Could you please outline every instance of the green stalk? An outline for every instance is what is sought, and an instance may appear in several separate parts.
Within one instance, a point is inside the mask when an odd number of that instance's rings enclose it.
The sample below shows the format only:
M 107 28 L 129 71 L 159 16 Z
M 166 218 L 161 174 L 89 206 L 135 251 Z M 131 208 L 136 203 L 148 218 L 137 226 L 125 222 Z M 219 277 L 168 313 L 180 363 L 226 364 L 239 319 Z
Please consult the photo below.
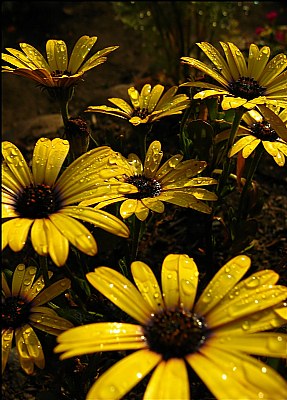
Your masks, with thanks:
M 142 236 L 143 222 L 139 220 L 136 216 L 137 215 L 133 215 L 132 232 L 131 238 L 130 263 L 131 263 L 136 260 L 137 257 L 139 244 Z
M 50 282 L 48 271 L 48 267 L 47 256 L 39 256 L 40 267 L 43 275 L 44 282 L 46 287 L 50 286 L 51 283 Z
M 258 166 L 263 153 L 264 149 L 263 145 L 260 143 L 255 150 L 255 153 L 251 162 L 248 169 L 245 183 L 242 190 L 239 203 L 237 215 L 237 220 L 239 223 L 242 219 L 246 219 L 248 215 L 248 197 L 249 188 L 251 187 L 253 178 Z
M 217 191 L 219 198 L 221 198 L 223 194 L 226 185 L 229 177 L 231 166 L 231 158 L 227 157 L 230 150 L 233 145 L 242 117 L 246 111 L 246 109 L 242 107 L 235 110 L 234 120 L 233 121 L 228 141 L 223 157 L 224 157 L 223 168 L 221 176 L 220 175 Z

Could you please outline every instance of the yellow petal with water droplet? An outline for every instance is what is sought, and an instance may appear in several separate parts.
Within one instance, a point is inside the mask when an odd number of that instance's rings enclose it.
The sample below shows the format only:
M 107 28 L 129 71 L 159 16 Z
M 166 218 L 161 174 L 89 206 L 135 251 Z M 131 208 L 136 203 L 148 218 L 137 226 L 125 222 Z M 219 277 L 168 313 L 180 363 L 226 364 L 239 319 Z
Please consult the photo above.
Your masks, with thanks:
M 195 312 L 201 315 L 205 315 L 211 311 L 212 309 L 216 310 L 215 306 L 219 303 L 222 298 L 229 292 L 244 275 L 250 267 L 251 261 L 249 257 L 244 255 L 240 255 L 235 257 L 230 260 L 219 270 L 206 287 L 200 297 L 195 307 Z
M 152 271 L 147 264 L 140 261 L 136 261 L 131 264 L 131 269 L 134 280 L 143 297 L 146 301 L 151 307 L 154 311 L 163 309 L 163 301 L 159 285 Z
M 54 263 L 59 267 L 64 265 L 68 257 L 69 247 L 69 242 L 67 238 L 63 235 L 49 219 L 44 220 L 46 235 L 47 235 L 48 249 L 49 254 Z
M 137 200 L 133 199 L 127 199 L 129 200 L 125 200 L 121 205 L 120 210 L 120 215 L 125 219 L 129 217 L 134 214 L 135 211 L 137 206 Z
M 255 140 L 255 137 L 251 135 L 248 135 L 241 138 L 234 144 L 229 152 L 228 156 L 231 157 L 240 151 L 246 146 L 248 145 Z
M 57 340 L 60 344 L 53 350 L 57 353 L 64 352 L 60 357 L 60 359 L 64 359 L 85 354 L 89 354 L 101 351 L 128 350 L 134 350 L 146 347 L 146 343 L 144 339 L 142 327 L 138 325 L 113 322 L 114 323 L 105 322 L 103 323 L 96 323 L 70 329 L 58 336 Z
M 33 183 L 33 178 L 30 169 L 27 164 L 22 154 L 18 148 L 12 143 L 5 140 L 2 144 L 2 154 L 7 165 L 16 179 L 20 182 L 23 187 L 28 186 Z
M 125 100 L 118 98 L 109 98 L 108 100 L 115 105 L 121 109 L 125 113 L 127 118 L 132 116 L 133 110 L 133 109 Z
M 148 105 L 148 113 L 152 113 L 154 110 L 164 90 L 164 86 L 159 84 L 156 84 L 152 89 L 149 100 Z
M 150 145 L 147 151 L 144 164 L 144 176 L 148 178 L 153 178 L 156 172 L 159 167 L 161 160 L 163 156 L 163 152 L 161 150 L 161 143 L 158 141 L 153 141 Z
M 48 253 L 48 247 L 47 236 L 45 228 L 44 219 L 36 219 L 33 224 L 31 230 L 31 239 L 34 250 L 40 255 L 45 257 Z
M 140 293 L 132 283 L 125 277 L 116 271 L 106 267 L 100 267 L 95 269 L 95 272 L 88 273 L 86 276 L 91 285 L 92 285 L 111 301 L 129 315 L 131 316 L 141 323 L 146 323 L 150 316 L 154 311 L 150 306 L 143 298 Z
M 172 399 L 190 399 L 189 381 L 188 378 L 187 369 L 184 360 L 179 358 L 172 358 L 167 361 L 162 361 L 155 370 L 152 375 L 149 381 L 143 398 L 144 400 L 153 399 L 169 400 Z
M 22 50 L 26 55 L 33 63 L 36 66 L 34 67 L 45 69 L 51 72 L 50 69 L 49 65 L 43 56 L 37 49 L 30 45 L 26 43 L 21 43 L 19 44 Z
M 2 348 L 2 375 L 4 371 L 9 357 L 12 346 L 12 342 L 14 333 L 12 332 L 15 331 L 11 328 L 7 329 L 2 329 L 1 339 L 2 345 L 1 350 Z
M 161 360 L 161 355 L 155 353 L 148 350 L 140 350 L 127 356 L 115 364 L 99 377 L 87 394 L 87 400 L 95 400 L 93 399 L 102 400 L 111 399 L 118 400 L 122 398 L 148 374 Z
M 23 334 L 26 330 L 30 330 L 30 326 L 27 324 L 15 329 L 15 338 L 16 346 L 18 354 L 21 367 L 28 375 L 32 374 L 34 371 L 34 361 L 32 357 L 30 357 L 28 349 L 24 339 Z
M 34 298 L 31 303 L 32 306 L 39 306 L 49 302 L 49 301 L 53 299 L 61 294 L 69 288 L 70 288 L 71 284 L 70 280 L 66 278 L 57 281 L 53 283 L 49 286 L 43 290 L 35 297 Z
M 37 268 L 33 266 L 30 266 L 26 268 L 24 277 L 23 278 L 20 294 L 22 297 L 26 297 L 26 293 L 30 290 L 32 286 L 37 272 Z
M 23 249 L 23 248 L 26 243 L 27 238 L 30 228 L 34 221 L 32 219 L 20 218 L 13 218 L 13 219 L 6 222 L 2 225 L 2 229 L 7 229 L 7 233 L 8 243 L 10 247 L 13 251 L 17 252 Z
M 71 54 L 70 59 L 68 66 L 68 71 L 70 71 L 73 75 L 77 72 L 84 61 L 88 53 L 89 53 L 96 42 L 98 37 L 94 36 L 92 36 L 84 35 L 79 38 L 74 47 Z

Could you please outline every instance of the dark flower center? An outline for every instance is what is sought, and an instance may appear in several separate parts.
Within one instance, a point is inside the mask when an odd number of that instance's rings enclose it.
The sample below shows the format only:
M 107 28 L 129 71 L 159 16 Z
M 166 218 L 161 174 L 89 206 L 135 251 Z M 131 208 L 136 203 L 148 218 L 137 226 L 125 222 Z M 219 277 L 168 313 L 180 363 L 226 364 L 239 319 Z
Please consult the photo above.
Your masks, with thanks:
M 54 189 L 49 186 L 44 184 L 40 184 L 35 186 L 31 185 L 24 188 L 21 193 L 19 193 L 16 199 L 14 207 L 16 212 L 18 212 L 20 216 L 24 218 L 37 219 L 46 218 L 51 214 L 57 211 L 61 208 L 61 203 L 58 196 L 55 192 Z
M 143 108 L 143 109 L 138 108 L 133 111 L 133 115 L 131 116 L 136 117 L 138 117 L 142 119 L 146 118 L 149 114 L 148 110 L 147 108 Z
M 240 97 L 249 100 L 251 100 L 260 96 L 264 96 L 266 88 L 259 85 L 257 81 L 254 78 L 250 77 L 240 77 L 237 81 L 229 83 L 229 89 L 232 94 L 236 97 Z
M 4 328 L 16 328 L 27 322 L 28 322 L 30 311 L 31 305 L 24 299 L 20 297 L 16 296 L 17 297 L 12 297 L 4 298 L 4 301 L 2 301 L 2 323 Z
M 134 176 L 126 177 L 125 182 L 132 184 L 137 187 L 137 188 L 139 192 L 138 193 L 126 194 L 125 197 L 132 199 L 141 199 L 149 197 L 155 197 L 159 195 L 161 191 L 161 186 L 159 182 L 154 179 L 148 178 L 143 175 L 136 175 Z
M 267 121 L 263 120 L 262 122 L 257 122 L 253 124 L 250 126 L 252 133 L 256 138 L 267 141 L 275 141 L 278 139 L 278 135 L 275 131 Z
M 208 333 L 207 326 L 203 318 L 191 312 L 178 308 L 173 309 L 166 309 L 154 314 L 147 325 L 145 325 L 143 329 L 149 348 L 153 351 L 162 355 L 166 361 L 170 358 L 181 358 L 189 354 L 196 352 L 205 341 Z
M 67 70 L 63 71 L 59 70 L 54 70 L 56 71 L 51 72 L 51 76 L 54 77 L 62 77 L 63 75 L 70 76 L 71 76 L 71 72 L 70 72 Z

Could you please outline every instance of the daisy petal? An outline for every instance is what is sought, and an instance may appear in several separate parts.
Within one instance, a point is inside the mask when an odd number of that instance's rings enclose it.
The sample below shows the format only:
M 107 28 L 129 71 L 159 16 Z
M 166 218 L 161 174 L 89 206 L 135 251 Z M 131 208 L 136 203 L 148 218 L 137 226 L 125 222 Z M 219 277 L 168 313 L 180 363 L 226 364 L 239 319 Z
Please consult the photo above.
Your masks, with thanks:
M 1 333 L 2 341 L 2 348 L 1 346 L 2 352 L 2 375 L 3 373 L 5 368 L 8 360 L 12 345 L 13 336 L 14 332 L 12 328 L 7 329 L 3 329 L 2 327 L 2 335 Z
M 127 117 L 131 117 L 133 112 L 133 108 L 124 100 L 119 98 L 109 98 L 108 100 L 119 108 L 127 114 Z M 112 108 L 111 109 L 112 111 Z
M 169 254 L 164 260 L 162 266 L 161 278 L 162 284 L 162 291 L 164 299 L 165 305 L 167 307 L 176 307 L 180 305 L 180 297 L 179 284 L 182 284 L 179 281 L 179 272 L 178 270 L 179 266 L 187 260 L 188 256 L 184 255 Z
M 149 100 L 148 105 L 148 112 L 151 113 L 153 112 L 164 90 L 164 86 L 157 84 L 152 89 Z
M 106 211 L 84 207 L 77 206 L 77 207 L 68 206 L 59 211 L 63 217 L 65 215 L 83 220 L 93 224 L 97 227 L 105 230 L 115 235 L 127 238 L 130 232 L 127 226 L 119 219 Z
M 243 136 L 245 137 L 239 139 L 232 147 L 230 151 L 228 156 L 231 157 L 237 153 L 241 150 L 246 146 L 253 142 L 256 138 L 254 136 L 250 135 L 246 136 Z
M 18 148 L 12 143 L 5 140 L 2 144 L 2 153 L 7 165 L 12 172 L 14 177 L 20 182 L 23 187 L 28 186 L 33 183 L 33 178 L 30 169 L 27 164 L 22 154 Z
M 61 233 L 53 223 L 53 222 L 48 219 L 44 220 L 45 229 L 47 236 L 48 248 L 49 254 L 54 263 L 58 266 L 64 265 L 68 257 L 69 249 L 69 242 L 67 238 Z
M 244 255 L 240 255 L 233 258 L 224 265 L 216 274 L 207 286 L 201 295 L 197 302 L 195 306 L 195 312 L 201 315 L 205 315 L 217 305 L 220 301 L 236 284 L 248 270 L 250 268 L 251 262 L 250 258 Z
M 177 358 L 173 358 L 165 362 L 166 361 L 162 361 L 157 367 L 153 373 L 150 379 L 145 392 L 143 399 L 149 400 L 153 399 L 155 400 L 159 399 L 164 400 L 176 400 L 180 399 L 182 400 L 186 400 L 190 399 L 189 387 L 189 383 L 186 366 L 183 359 Z
M 111 301 L 136 320 L 142 323 L 146 322 L 154 310 L 148 305 L 134 285 L 126 278 L 121 274 L 116 271 L 106 267 L 100 267 L 89 273 L 86 276 L 91 285 L 93 286 Z
M 132 199 L 128 199 L 123 202 L 120 207 L 120 215 L 125 219 L 129 217 L 134 214 L 137 207 L 137 200 Z
M 11 292 L 12 296 L 16 297 L 19 295 L 23 280 L 25 273 L 25 265 L 23 264 L 18 264 L 14 272 L 12 282 L 12 288 Z
M 84 354 L 91 354 L 96 352 L 122 350 L 137 350 L 141 348 L 145 348 L 147 345 L 145 340 L 143 340 L 143 335 L 142 328 L 137 325 L 117 323 L 96 323 L 82 326 L 67 330 L 58 336 L 57 340 L 60 344 L 53 350 L 57 353 L 65 352 L 60 355 L 60 360 Z
M 68 71 L 69 71 L 73 74 L 77 72 L 84 61 L 87 55 L 90 51 L 96 42 L 97 41 L 97 37 L 96 36 L 92 36 L 90 37 L 86 35 L 83 35 L 83 36 L 79 38 L 73 49 L 70 59 L 68 67 Z
M 20 364 L 23 370 L 29 375 L 31 375 L 34 371 L 34 363 L 29 354 L 29 352 L 23 336 L 23 332 L 25 332 L 26 328 L 29 332 L 30 331 L 30 327 L 27 323 L 19 328 L 16 329 L 15 334 L 15 338 L 16 346 L 19 357 Z
M 143 172 L 145 177 L 149 178 L 153 178 L 160 164 L 161 160 L 163 156 L 163 152 L 161 150 L 161 143 L 158 141 L 153 141 L 150 145 L 147 151 L 144 164 L 144 170 Z
M 69 288 L 70 288 L 71 284 L 70 280 L 66 278 L 61 279 L 55 282 L 49 286 L 35 297 L 34 298 L 31 303 L 32 306 L 38 306 L 43 305 L 43 304 L 48 302 L 62 293 Z
M 32 286 L 37 272 L 37 268 L 33 266 L 30 266 L 26 268 L 24 277 L 23 278 L 22 285 L 20 291 L 20 296 L 25 297 L 26 297 L 27 292 L 29 292 Z
M 17 219 L 13 219 L 6 222 L 2 225 L 2 229 L 7 229 L 7 233 L 8 243 L 11 249 L 16 252 L 22 250 L 26 242 L 27 238 L 30 228 L 34 221 L 35 220 L 23 218 L 15 218 Z
M 7 297 L 11 297 L 11 292 L 4 273 L 3 271 L 1 274 L 2 291 L 4 295 L 5 299 Z
M 204 355 L 209 357 L 212 362 L 216 363 L 221 370 L 226 376 L 226 380 L 228 381 L 229 376 L 236 380 L 244 385 L 245 384 L 248 389 L 253 391 L 253 395 L 251 398 L 275 399 L 280 400 L 285 398 L 287 393 L 287 383 L 281 376 L 270 367 L 262 362 L 248 355 L 234 351 L 230 351 L 225 348 L 219 349 L 213 348 L 202 348 Z M 228 385 L 233 385 L 230 381 Z M 240 396 L 236 398 L 243 398 Z
M 67 58 L 68 60 L 67 52 L 67 48 L 65 42 L 62 40 L 54 40 L 52 39 L 47 41 L 46 46 L 46 50 L 48 62 L 50 66 L 50 72 L 54 72 L 59 71 L 62 75 L 66 70 L 67 72 Z
M 216 347 L 223 350 L 230 351 L 236 351 L 262 356 L 281 358 L 287 358 L 287 351 L 286 353 L 287 346 L 287 335 L 285 334 L 269 332 L 262 332 L 264 333 L 240 334 L 237 335 L 233 333 L 228 337 L 225 336 L 225 338 L 221 337 L 210 338 L 208 342 L 212 348 Z
M 47 69 L 49 72 L 50 68 L 48 64 L 42 55 L 37 49 L 30 45 L 26 43 L 21 43 L 19 44 L 22 50 L 26 55 L 33 63 L 37 68 Z
M 29 317 L 31 325 L 47 333 L 54 335 L 59 335 L 63 330 L 67 330 L 68 329 L 73 328 L 73 324 L 69 321 L 63 318 L 58 316 L 57 314 L 53 315 L 51 315 L 48 308 L 44 307 L 42 308 L 47 310 L 45 310 L 39 313 L 31 313 L 30 317 Z
M 41 344 L 37 336 L 31 326 L 27 326 L 26 329 L 22 331 L 22 338 L 24 339 L 27 349 L 29 356 L 37 366 L 41 369 L 45 368 L 45 360 L 44 355 Z
M 31 302 L 39 293 L 45 286 L 45 284 L 42 274 L 34 283 L 31 288 L 27 293 L 25 297 L 26 297 L 27 301 Z M 50 279 L 53 274 L 51 271 L 48 271 L 48 276 Z
M 35 184 L 40 184 L 44 183 L 50 186 L 53 185 L 58 175 L 69 150 L 69 141 L 57 138 L 50 140 L 46 138 L 40 138 L 37 142 L 34 149 L 32 164 L 33 175 L 35 180 Z
M 210 76 L 225 87 L 228 87 L 228 80 L 227 80 L 220 74 L 216 72 L 216 71 L 209 67 L 204 63 L 196 59 L 188 57 L 181 57 L 181 59 L 182 63 L 190 65 L 190 66 L 198 69 Z
M 248 298 L 242 298 L 240 295 L 236 298 L 227 303 L 219 304 L 217 305 L 216 309 L 211 310 L 206 317 L 209 327 L 213 328 L 240 318 L 244 319 L 252 314 L 273 306 L 287 299 L 287 287 L 275 285 L 265 285 L 249 294 Z
M 159 285 L 152 271 L 148 266 L 148 265 L 140 261 L 136 261 L 131 264 L 131 269 L 134 280 L 137 286 L 140 291 L 142 296 L 147 302 L 153 310 L 159 310 L 163 308 L 163 301 Z
M 48 245 L 44 219 L 35 219 L 31 229 L 31 239 L 34 250 L 40 255 L 45 257 L 48 253 Z
M 111 46 L 98 51 L 90 58 L 79 68 L 77 72 L 79 73 L 83 73 L 95 67 L 96 66 L 101 64 L 105 62 L 107 59 L 106 55 L 107 55 L 118 48 L 120 47 L 118 46 Z
M 248 158 L 249 156 L 255 149 L 261 141 L 260 139 L 255 139 L 247 145 L 242 149 L 242 155 L 244 158 Z
M 65 236 L 67 240 L 80 250 L 87 254 L 92 256 L 97 253 L 97 246 L 96 242 L 94 238 L 86 227 L 82 224 L 73 218 L 69 216 L 64 214 L 62 208 L 61 212 L 56 213 L 49 216 L 49 218 L 63 236 Z
M 87 400 L 106 400 L 108 399 L 119 400 L 143 379 L 161 360 L 161 355 L 145 350 L 140 350 L 129 355 L 114 365 L 98 378 L 90 390 L 87 395 Z

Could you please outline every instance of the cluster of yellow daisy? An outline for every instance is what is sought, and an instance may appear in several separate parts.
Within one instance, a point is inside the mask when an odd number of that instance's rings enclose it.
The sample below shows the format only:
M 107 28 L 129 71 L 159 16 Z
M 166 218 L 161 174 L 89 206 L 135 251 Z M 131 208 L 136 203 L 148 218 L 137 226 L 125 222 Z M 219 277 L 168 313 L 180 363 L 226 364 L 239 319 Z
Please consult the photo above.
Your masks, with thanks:
M 112 235 L 132 240 L 130 219 L 143 224 L 155 213 L 164 214 L 166 203 L 211 215 L 218 196 L 215 189 L 218 181 L 204 174 L 208 166 L 208 161 L 195 158 L 184 159 L 183 151 L 167 157 L 162 150 L 163 144 L 155 138 L 145 147 L 148 136 L 144 134 L 143 159 L 133 152 L 126 156 L 106 145 L 94 147 L 71 161 L 69 139 L 60 137 L 53 139 L 41 137 L 35 145 L 31 162 L 27 161 L 17 146 L 8 140 L 2 143 L 2 250 L 9 248 L 16 253 L 30 249 L 39 257 L 39 266 L 18 264 L 10 272 L 2 271 L 3 310 L 2 345 L 2 373 L 5 369 L 14 341 L 22 369 L 28 374 L 34 373 L 34 365 L 44 369 L 45 359 L 41 343 L 34 328 L 58 336 L 54 354 L 62 353 L 60 359 L 107 351 L 127 351 L 127 355 L 103 373 L 95 372 L 96 379 L 87 394 L 87 399 L 121 399 L 150 373 L 143 399 L 188 399 L 193 397 L 190 376 L 192 370 L 217 399 L 287 399 L 287 383 L 280 374 L 257 358 L 251 356 L 286 357 L 287 336 L 281 328 L 287 321 L 287 288 L 277 283 L 280 275 L 268 269 L 247 274 L 251 264 L 250 258 L 242 253 L 229 259 L 199 293 L 199 271 L 194 259 L 186 254 L 169 254 L 164 257 L 159 284 L 155 271 L 142 261 L 132 260 L 130 268 L 134 282 L 111 267 L 100 266 L 84 274 L 90 291 L 99 292 L 127 314 L 128 322 L 96 322 L 74 327 L 67 314 L 61 317 L 61 298 L 73 290 L 73 266 L 69 266 L 70 247 L 91 257 L 98 253 L 96 237 L 97 227 Z M 240 117 L 230 128 L 219 133 L 215 141 L 228 138 L 227 158 L 239 153 L 245 158 L 253 156 L 257 146 L 263 146 L 279 166 L 284 166 L 287 153 L 287 56 L 280 53 L 270 60 L 270 49 L 265 46 L 260 51 L 255 44 L 250 45 L 248 61 L 233 43 L 221 43 L 226 59 L 208 42 L 197 43 L 213 64 L 213 68 L 194 58 L 182 57 L 181 61 L 207 74 L 222 86 L 199 79 L 166 89 L 161 85 L 145 84 L 139 92 L 133 85 L 128 91 L 130 102 L 117 98 L 108 99 L 115 107 L 90 105 L 85 112 L 108 114 L 128 120 L 136 130 L 138 126 L 152 126 L 164 117 L 179 116 L 189 109 L 192 101 L 216 98 L 223 111 L 234 109 Z M 66 44 L 61 40 L 48 40 L 46 47 L 47 60 L 32 45 L 20 43 L 21 51 L 7 48 L 8 54 L 2 54 L 2 59 L 14 67 L 4 66 L 2 71 L 32 79 L 57 97 L 66 127 L 70 119 L 67 107 L 76 84 L 82 79 L 85 72 L 106 61 L 106 56 L 119 46 L 112 46 L 97 52 L 89 60 L 84 61 L 98 37 L 82 36 L 76 44 L 69 59 Z M 204 89 L 191 97 L 178 91 L 187 87 Z M 53 281 L 53 266 L 65 275 L 69 270 L 71 275 Z M 110 204 L 121 202 L 118 212 L 108 212 Z

